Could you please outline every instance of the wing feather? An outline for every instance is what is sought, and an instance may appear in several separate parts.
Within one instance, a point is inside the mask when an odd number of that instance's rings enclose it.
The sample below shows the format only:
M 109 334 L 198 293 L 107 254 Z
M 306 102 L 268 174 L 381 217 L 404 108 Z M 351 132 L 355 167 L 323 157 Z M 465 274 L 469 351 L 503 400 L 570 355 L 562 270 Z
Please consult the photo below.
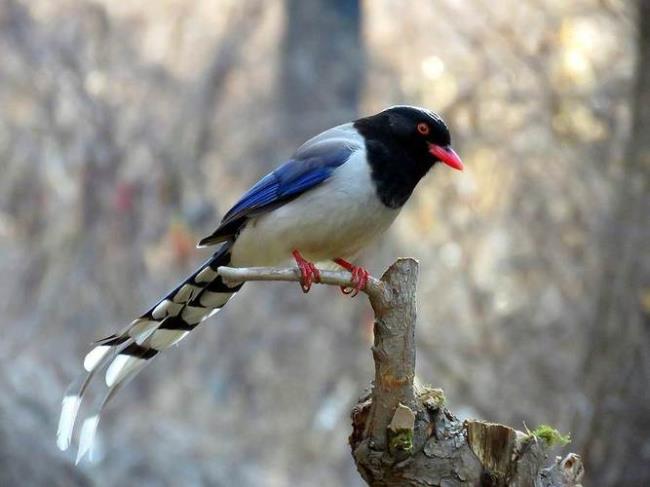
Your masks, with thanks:
M 331 139 L 323 138 L 310 140 L 298 150 L 292 159 L 265 176 L 243 195 L 240 199 L 225 215 L 216 231 L 199 242 L 199 247 L 212 245 L 230 238 L 238 232 L 249 217 L 272 210 L 290 201 L 305 192 L 323 183 L 329 178 L 336 168 L 344 164 L 353 152 L 359 148 L 361 144 L 344 137 L 336 137 Z

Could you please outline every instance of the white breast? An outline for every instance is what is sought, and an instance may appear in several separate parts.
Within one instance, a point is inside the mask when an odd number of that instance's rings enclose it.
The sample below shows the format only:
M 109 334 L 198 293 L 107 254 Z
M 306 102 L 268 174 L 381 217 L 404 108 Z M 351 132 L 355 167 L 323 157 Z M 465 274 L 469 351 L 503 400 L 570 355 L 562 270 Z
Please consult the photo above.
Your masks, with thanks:
M 339 257 L 346 258 L 355 254 L 388 228 L 399 212 L 384 206 L 377 197 L 365 156 L 365 149 L 359 149 L 353 153 L 349 160 L 335 171 L 331 178 L 316 188 L 307 192 L 283 206 L 250 220 L 239 236 L 232 249 L 232 264 L 238 266 L 259 266 L 276 265 L 289 261 L 293 250 L 298 249 L 305 258 L 317 262 L 327 261 Z

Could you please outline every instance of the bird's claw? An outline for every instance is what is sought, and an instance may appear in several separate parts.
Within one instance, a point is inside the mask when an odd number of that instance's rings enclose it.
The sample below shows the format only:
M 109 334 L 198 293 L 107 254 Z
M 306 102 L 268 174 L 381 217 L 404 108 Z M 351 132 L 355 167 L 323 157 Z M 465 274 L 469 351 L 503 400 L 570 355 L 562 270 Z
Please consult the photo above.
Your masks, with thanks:
M 313 283 L 319 283 L 321 279 L 319 269 L 311 262 L 307 262 L 298 265 L 301 272 L 301 279 L 300 283 L 303 293 L 308 293 Z
M 294 250 L 292 254 L 300 271 L 301 275 L 300 283 L 303 293 L 308 293 L 313 283 L 320 283 L 321 278 L 319 269 L 311 262 L 303 258 L 299 251 Z
M 362 267 L 354 265 L 342 259 L 336 259 L 335 262 L 350 272 L 352 275 L 351 281 L 354 286 L 340 286 L 342 293 L 354 297 L 362 290 L 366 287 L 369 277 L 369 272 Z

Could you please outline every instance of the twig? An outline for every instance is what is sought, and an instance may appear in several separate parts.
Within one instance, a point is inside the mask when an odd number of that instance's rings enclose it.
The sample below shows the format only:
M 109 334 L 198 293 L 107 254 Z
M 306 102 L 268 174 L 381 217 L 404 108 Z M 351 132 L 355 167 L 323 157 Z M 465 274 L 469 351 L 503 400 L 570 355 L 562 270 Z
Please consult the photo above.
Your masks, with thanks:
M 250 281 L 265 281 L 300 282 L 300 272 L 298 268 L 290 267 L 274 268 L 266 267 L 235 268 L 222 266 L 218 268 L 218 272 L 227 284 L 235 284 Z M 351 282 L 352 274 L 346 271 L 338 271 L 320 270 L 321 280 L 317 283 L 328 285 L 353 287 L 353 283 Z M 370 299 L 380 302 L 385 302 L 385 286 L 381 281 L 369 275 L 367 286 L 361 291 L 369 296 Z

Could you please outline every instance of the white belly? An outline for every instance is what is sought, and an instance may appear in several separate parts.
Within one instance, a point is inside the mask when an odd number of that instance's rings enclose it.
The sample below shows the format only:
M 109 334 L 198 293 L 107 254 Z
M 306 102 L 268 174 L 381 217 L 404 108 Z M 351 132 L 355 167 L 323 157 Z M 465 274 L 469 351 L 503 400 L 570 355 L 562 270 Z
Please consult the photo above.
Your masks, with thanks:
M 328 181 L 281 207 L 270 212 L 251 219 L 238 237 L 232 249 L 232 264 L 236 266 L 268 266 L 281 264 L 292 259 L 291 252 L 296 248 L 307 259 L 317 262 L 353 256 L 389 227 L 400 211 L 385 207 L 378 199 L 370 179 L 370 171 L 365 161 L 364 152 L 359 151 L 334 173 Z

